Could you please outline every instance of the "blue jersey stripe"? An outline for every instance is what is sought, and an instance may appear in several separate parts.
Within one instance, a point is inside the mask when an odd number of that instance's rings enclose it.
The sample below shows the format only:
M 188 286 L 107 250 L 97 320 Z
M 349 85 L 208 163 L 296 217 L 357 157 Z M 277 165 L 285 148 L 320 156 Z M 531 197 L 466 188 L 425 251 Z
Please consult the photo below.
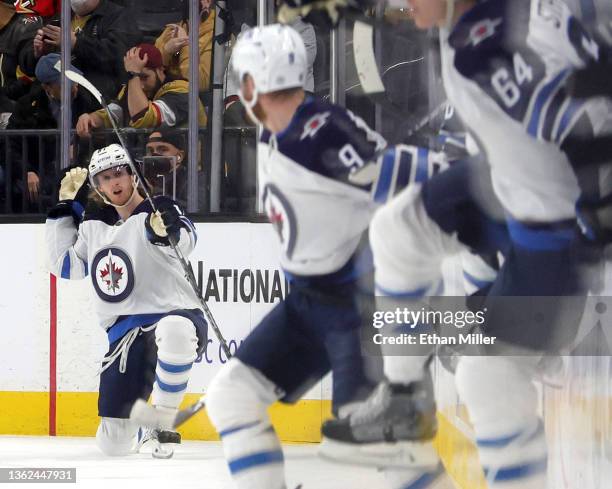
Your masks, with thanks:
M 235 474 L 248 469 L 258 466 L 279 463 L 283 463 L 283 453 L 279 450 L 271 451 L 261 452 L 246 456 L 230 461 L 228 465 L 231 473 Z
M 584 101 L 572 99 L 569 103 L 564 112 L 562 116 L 555 135 L 554 140 L 558 143 L 560 143 L 563 136 L 566 130 L 567 130 L 575 116 L 581 109 L 584 105 Z
M 530 135 L 536 139 L 538 136 L 538 131 L 542 114 L 544 107 L 548 101 L 554 94 L 566 77 L 567 70 L 563 70 L 550 82 L 541 87 L 532 110 L 530 120 L 527 128 Z
M 61 278 L 68 279 L 70 278 L 71 265 L 69 252 L 66 252 L 62 263 L 61 274 Z
M 163 317 L 167 315 L 167 313 L 156 313 L 154 314 L 138 314 L 129 316 L 121 317 L 107 330 L 108 339 L 110 344 L 121 338 L 129 331 L 137 327 L 152 325 L 157 322 Z
M 388 199 L 393 177 L 393 173 L 395 156 L 395 150 L 390 150 L 385 152 L 382 163 L 382 166 L 374 195 L 374 201 L 381 203 L 385 203 Z
M 429 149 L 425 148 L 418 148 L 418 152 L 417 165 L 416 171 L 415 182 L 420 183 L 427 181 L 429 177 L 428 160 L 429 153 Z
M 473 285 L 480 289 L 484 288 L 492 283 L 492 281 L 484 280 L 479 279 L 468 272 L 464 270 L 463 274 L 465 279 Z
M 412 154 L 407 151 L 401 151 L 400 156 L 397 175 L 396 179 L 396 183 L 395 194 L 407 187 L 410 181 L 411 170 L 412 164 Z
M 541 130 L 541 138 L 546 141 L 553 141 L 553 133 L 555 122 L 563 104 L 567 99 L 567 94 L 564 89 L 560 89 L 556 93 L 548 107 Z
M 524 248 L 534 250 L 543 251 L 547 250 L 554 251 L 558 251 L 567 248 L 576 237 L 576 233 L 573 222 L 570 224 L 563 224 L 556 228 L 551 226 L 546 228 L 532 228 L 512 219 L 507 219 L 508 229 L 512 242 Z

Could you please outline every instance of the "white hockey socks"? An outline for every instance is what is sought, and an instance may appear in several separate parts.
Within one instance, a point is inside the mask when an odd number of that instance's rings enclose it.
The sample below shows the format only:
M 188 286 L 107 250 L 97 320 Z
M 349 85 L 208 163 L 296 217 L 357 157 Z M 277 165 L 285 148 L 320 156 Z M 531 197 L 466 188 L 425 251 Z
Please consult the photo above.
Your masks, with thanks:
M 157 357 L 156 376 L 152 396 L 153 405 L 168 412 L 167 420 L 172 421 L 186 391 L 193 362 L 195 360 L 198 341 L 194 326 L 191 321 L 183 317 L 170 315 L 163 318 L 158 322 L 155 330 L 156 342 L 158 350 Z M 167 430 L 172 430 L 171 425 L 161 427 Z
M 280 442 L 270 422 L 266 409 L 279 397 L 274 385 L 261 374 L 234 358 L 225 365 L 212 381 L 206 396 L 208 415 L 221 437 L 228 466 L 237 489 L 285 489 L 284 462 Z
M 546 438 L 542 423 L 537 414 L 537 394 L 532 381 L 537 357 L 476 357 L 464 356 L 458 363 L 456 374 L 456 382 L 459 395 L 465 403 L 476 432 L 476 440 L 482 465 L 488 482 L 488 487 L 492 489 L 541 489 L 546 487 L 547 457 Z

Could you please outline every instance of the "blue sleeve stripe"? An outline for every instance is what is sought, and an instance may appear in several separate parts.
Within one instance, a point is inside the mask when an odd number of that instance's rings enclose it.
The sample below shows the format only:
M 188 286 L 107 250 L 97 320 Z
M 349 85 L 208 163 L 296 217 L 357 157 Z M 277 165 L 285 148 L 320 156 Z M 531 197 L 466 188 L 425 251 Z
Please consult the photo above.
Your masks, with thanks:
M 77 201 L 72 201 L 72 210 L 74 215 L 81 221 L 83 220 L 83 215 L 85 211 L 85 209 L 81 203 Z
M 527 129 L 529 134 L 534 138 L 538 138 L 538 133 L 543 109 L 549 100 L 556 92 L 556 91 L 564 80 L 567 74 L 568 70 L 563 70 L 551 81 L 541 87 L 537 95 L 535 103 L 531 113 L 531 115 Z
M 429 176 L 428 159 L 429 153 L 429 149 L 425 148 L 418 148 L 418 155 L 415 182 L 422 183 L 428 180 Z
M 412 164 L 412 156 L 409 152 L 405 151 L 401 151 L 396 180 L 395 192 L 396 194 L 400 191 L 407 187 L 410 181 L 411 170 Z
M 395 150 L 393 149 L 386 152 L 383 157 L 382 166 L 379 177 L 374 195 L 374 201 L 381 203 L 387 202 L 393 178 L 394 163 L 395 157 Z
M 569 127 L 574 119 L 577 113 L 582 109 L 584 105 L 584 101 L 581 100 L 571 99 L 564 112 L 561 118 L 556 131 L 554 139 L 557 143 L 560 143 L 566 131 Z
M 84 270 L 84 275 L 87 276 L 89 275 L 88 263 L 85 261 L 81 261 L 83 262 Z
M 284 459 L 282 451 L 278 450 L 273 451 L 261 452 L 228 461 L 229 469 L 232 474 L 236 474 L 245 470 L 264 465 L 282 463 Z
M 70 256 L 69 252 L 66 252 L 66 253 L 63 260 L 60 277 L 66 279 L 70 279 L 71 264 L 70 260 Z
M 170 364 L 158 359 L 158 363 L 161 368 L 165 371 L 171 373 L 180 373 L 188 371 L 192 368 L 193 363 L 183 364 L 180 365 Z
M 479 289 L 481 289 L 492 284 L 492 281 L 484 280 L 479 279 L 466 271 L 464 271 L 463 274 L 465 279 L 473 285 L 477 287 Z
M 222 438 L 241 431 L 246 429 L 251 428 L 260 424 L 260 421 L 253 421 L 255 422 L 248 423 L 231 428 L 219 432 L 220 437 Z
M 501 467 L 495 473 L 494 481 L 510 481 L 520 479 L 525 479 L 542 473 L 547 470 L 547 457 L 536 462 L 513 466 Z M 488 478 L 490 472 L 490 468 L 484 467 L 485 478 Z
M 188 382 L 183 383 L 174 385 L 163 382 L 156 374 L 155 380 L 161 390 L 168 392 L 175 393 L 184 391 L 187 388 Z
M 568 96 L 564 89 L 559 89 L 556 93 L 548 107 L 541 130 L 541 138 L 546 141 L 553 141 L 553 133 L 558 115 L 562 107 Z

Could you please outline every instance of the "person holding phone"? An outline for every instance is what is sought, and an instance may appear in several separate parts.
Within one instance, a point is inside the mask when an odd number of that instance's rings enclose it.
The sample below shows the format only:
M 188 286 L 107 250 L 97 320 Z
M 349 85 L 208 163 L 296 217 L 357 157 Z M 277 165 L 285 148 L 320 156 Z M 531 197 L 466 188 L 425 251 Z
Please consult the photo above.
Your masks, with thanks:
M 140 32 L 132 28 L 126 9 L 108 0 L 71 0 L 72 16 L 70 28 L 71 51 L 74 65 L 82 71 L 87 79 L 91 81 L 107 99 L 114 97 L 118 91 L 121 83 L 125 78 L 122 61 L 127 48 L 138 43 L 141 36 Z M 37 60 L 47 52 L 61 50 L 62 31 L 59 23 L 50 21 L 38 30 L 33 41 L 33 56 Z
M 146 144 L 146 154 L 143 165 L 143 173 L 153 186 L 156 193 L 171 197 L 185 207 L 187 202 L 187 172 L 185 142 L 184 135 L 178 131 L 167 128 L 163 128 L 151 132 Z
M 168 74 L 189 80 L 189 47 L 188 2 L 184 1 L 183 19 L 175 24 L 168 24 L 155 42 L 155 46 L 159 49 L 162 54 L 163 65 Z M 214 33 L 215 13 L 212 0 L 200 0 L 199 49 L 199 91 L 205 91 L 209 89 L 210 83 L 212 51 Z

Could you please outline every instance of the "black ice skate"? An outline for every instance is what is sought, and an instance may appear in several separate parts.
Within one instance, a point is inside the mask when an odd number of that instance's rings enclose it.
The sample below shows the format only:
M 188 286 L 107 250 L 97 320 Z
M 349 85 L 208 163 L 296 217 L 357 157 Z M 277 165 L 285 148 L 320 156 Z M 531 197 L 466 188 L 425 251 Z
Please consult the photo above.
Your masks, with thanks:
M 334 461 L 383 467 L 417 467 L 434 468 L 438 466 L 439 458 L 432 445 L 432 441 L 437 432 L 436 409 L 431 378 L 405 385 L 381 383 L 363 403 L 348 417 L 327 421 L 322 428 L 323 440 L 320 447 L 320 456 Z

